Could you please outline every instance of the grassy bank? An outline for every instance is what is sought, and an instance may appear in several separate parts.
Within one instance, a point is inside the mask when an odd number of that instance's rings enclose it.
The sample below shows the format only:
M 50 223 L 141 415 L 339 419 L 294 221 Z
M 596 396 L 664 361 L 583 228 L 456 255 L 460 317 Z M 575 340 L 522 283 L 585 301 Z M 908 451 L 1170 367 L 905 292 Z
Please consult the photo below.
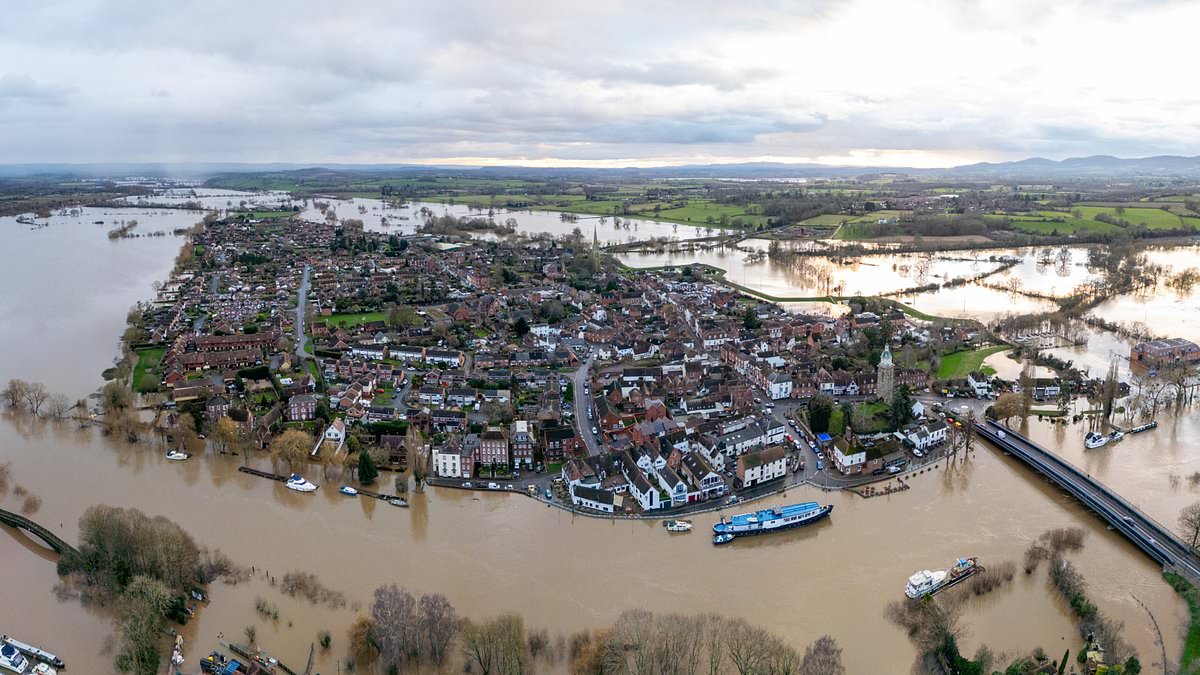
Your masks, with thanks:
M 1006 345 L 999 345 L 971 351 L 961 351 L 952 353 L 943 357 L 939 366 L 937 375 L 939 379 L 958 379 L 965 378 L 968 374 L 979 370 L 985 359 L 993 354 L 1011 349 Z
M 1169 572 L 1164 574 L 1164 578 L 1180 596 L 1184 599 L 1188 606 L 1190 618 L 1178 671 L 1182 673 L 1191 672 L 1193 667 L 1200 663 L 1200 591 L 1180 575 Z
M 132 381 L 132 388 L 139 393 L 146 393 L 158 391 L 160 379 L 159 365 L 165 353 L 166 348 L 148 348 L 135 351 L 137 360 L 133 370 Z

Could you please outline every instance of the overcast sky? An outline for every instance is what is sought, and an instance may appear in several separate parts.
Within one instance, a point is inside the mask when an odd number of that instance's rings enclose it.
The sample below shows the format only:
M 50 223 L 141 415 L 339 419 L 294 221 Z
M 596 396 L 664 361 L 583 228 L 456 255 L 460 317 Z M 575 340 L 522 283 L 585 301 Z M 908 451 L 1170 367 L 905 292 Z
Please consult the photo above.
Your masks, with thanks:
M 394 162 L 608 166 L 767 160 L 861 165 L 936 166 L 1037 156 L 1200 154 L 1200 87 L 1196 87 L 1200 2 L 1112 0 L 813 0 L 809 2 L 710 0 L 372 1 L 243 0 L 149 1 L 58 0 L 51 2 L 6 2 L 0 29 L 0 162 Z

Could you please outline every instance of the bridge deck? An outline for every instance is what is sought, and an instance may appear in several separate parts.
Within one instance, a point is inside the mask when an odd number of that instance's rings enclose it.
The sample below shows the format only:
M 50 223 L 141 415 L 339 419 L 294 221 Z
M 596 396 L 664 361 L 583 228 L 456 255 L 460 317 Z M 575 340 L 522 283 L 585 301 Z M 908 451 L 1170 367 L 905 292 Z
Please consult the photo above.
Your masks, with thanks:
M 24 530 L 44 541 L 47 545 L 61 555 L 77 552 L 75 548 L 49 530 L 26 517 L 15 513 L 0 509 L 0 523 Z
M 1200 557 L 1172 532 L 1145 514 L 1100 482 L 1029 439 L 993 421 L 976 424 L 976 430 L 980 436 L 1026 463 L 1082 502 L 1155 561 L 1187 578 L 1194 584 L 1200 583 Z

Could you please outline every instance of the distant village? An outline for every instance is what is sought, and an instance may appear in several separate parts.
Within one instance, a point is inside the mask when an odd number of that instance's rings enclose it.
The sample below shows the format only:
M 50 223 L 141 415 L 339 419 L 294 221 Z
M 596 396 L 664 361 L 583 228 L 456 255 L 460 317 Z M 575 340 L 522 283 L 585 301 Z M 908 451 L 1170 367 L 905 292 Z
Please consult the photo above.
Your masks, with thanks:
M 990 400 L 1019 386 L 978 369 L 961 378 L 936 380 L 934 363 L 950 353 L 981 348 L 992 337 L 975 322 L 924 321 L 879 300 L 852 301 L 844 314 L 803 314 L 742 295 L 695 266 L 653 271 L 623 270 L 577 229 L 573 236 L 495 239 L 440 226 L 437 234 L 402 235 L 366 229 L 359 219 L 305 221 L 287 213 L 265 218 L 231 211 L 225 219 L 210 217 L 185 248 L 172 277 L 134 317 L 134 389 L 160 403 L 167 428 L 186 411 L 202 431 L 229 417 L 246 447 L 268 448 L 283 430 L 298 429 L 311 437 L 310 462 L 351 464 L 355 453 L 371 453 L 385 470 L 417 470 L 432 483 L 461 488 L 515 490 L 583 511 L 610 514 L 651 513 L 737 499 L 824 475 L 833 481 L 878 480 L 934 453 L 952 441 L 955 423 L 917 400 L 925 394 Z M 1141 343 L 1131 360 L 1146 367 L 1200 359 L 1200 348 L 1184 339 Z M 1044 377 L 1026 383 L 1039 401 L 1085 392 L 1089 384 Z

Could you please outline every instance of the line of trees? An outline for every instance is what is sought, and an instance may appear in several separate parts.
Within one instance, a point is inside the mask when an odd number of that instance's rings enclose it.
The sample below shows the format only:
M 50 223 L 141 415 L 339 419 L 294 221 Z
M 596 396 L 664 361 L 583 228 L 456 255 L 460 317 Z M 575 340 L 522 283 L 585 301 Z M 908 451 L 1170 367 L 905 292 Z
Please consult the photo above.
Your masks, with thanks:
M 29 382 L 15 378 L 10 380 L 0 393 L 0 397 L 8 409 L 14 412 L 28 414 L 39 417 L 44 415 L 54 419 L 67 419 L 74 410 L 86 410 L 84 401 L 71 402 L 67 396 L 49 392 L 41 382 Z
M 350 631 L 351 659 L 357 664 L 376 664 L 388 673 L 419 665 L 444 666 L 456 645 L 463 659 L 463 672 L 487 675 L 517 675 L 536 671 L 536 663 L 566 661 L 574 675 L 845 675 L 841 649 L 833 638 L 824 635 L 800 653 L 773 634 L 746 621 L 712 614 L 702 615 L 656 614 L 643 610 L 625 611 L 612 626 L 596 631 L 583 631 L 552 641 L 546 630 L 528 629 L 522 617 L 511 613 L 479 621 L 458 618 L 452 605 L 440 594 L 417 596 L 392 584 L 378 588 L 368 616 L 359 617 Z

